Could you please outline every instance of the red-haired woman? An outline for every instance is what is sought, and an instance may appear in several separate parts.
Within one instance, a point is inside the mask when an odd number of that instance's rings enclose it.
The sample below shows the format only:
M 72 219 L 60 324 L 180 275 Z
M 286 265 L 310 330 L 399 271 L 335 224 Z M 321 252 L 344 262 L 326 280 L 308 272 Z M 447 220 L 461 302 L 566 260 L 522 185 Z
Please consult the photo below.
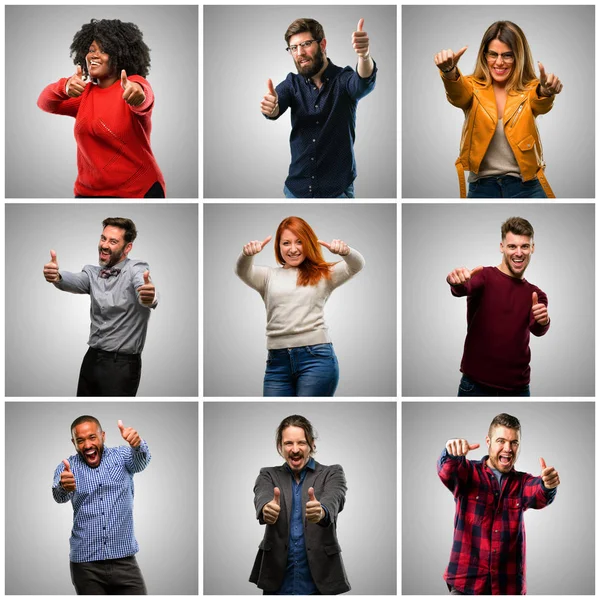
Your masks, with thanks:
M 260 293 L 267 310 L 267 340 L 268 356 L 263 388 L 263 396 L 333 396 L 339 380 L 338 362 L 324 322 L 324 306 L 332 291 L 359 272 L 365 266 L 362 255 L 339 239 L 328 243 L 319 240 L 310 225 L 300 218 L 292 216 L 283 220 L 277 230 L 275 240 L 275 257 L 281 267 L 254 266 L 254 257 L 271 241 L 272 235 L 261 241 L 252 241 L 245 245 L 236 265 L 236 274 L 248 285 Z M 324 261 L 320 245 L 326 247 L 331 253 L 340 255 L 343 260 L 334 264 Z

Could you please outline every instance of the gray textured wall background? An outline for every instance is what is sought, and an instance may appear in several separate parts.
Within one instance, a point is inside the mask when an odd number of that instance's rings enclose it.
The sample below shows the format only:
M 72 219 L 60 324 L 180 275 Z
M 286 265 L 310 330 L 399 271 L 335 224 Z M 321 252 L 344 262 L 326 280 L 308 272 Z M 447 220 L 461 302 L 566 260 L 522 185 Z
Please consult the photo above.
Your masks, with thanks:
M 524 516 L 527 540 L 527 572 L 528 594 L 549 595 L 594 594 L 595 554 L 594 534 L 595 530 L 595 402 L 514 402 L 509 400 L 501 403 L 489 401 L 464 403 L 452 402 L 403 402 L 402 410 L 402 594 L 448 594 L 443 574 L 449 560 L 452 543 L 455 506 L 452 494 L 442 483 L 436 473 L 436 462 L 448 439 L 463 438 L 472 443 L 481 443 L 480 448 L 469 453 L 468 458 L 478 460 L 487 454 L 485 439 L 489 425 L 495 415 L 505 411 L 517 417 L 522 425 L 521 451 L 515 469 L 539 476 L 539 456 L 559 471 L 561 481 L 554 503 L 541 510 L 527 510 Z
M 502 257 L 499 250 L 501 224 L 512 215 L 529 219 L 535 230 L 535 251 L 524 277 L 548 294 L 551 325 L 546 335 L 539 338 L 531 335 L 531 393 L 535 396 L 593 396 L 595 376 L 595 237 L 594 233 L 595 209 L 593 204 L 530 205 L 463 204 L 404 204 L 402 215 L 402 350 L 402 392 L 404 396 L 456 396 L 460 377 L 459 370 L 466 332 L 466 298 L 453 298 L 445 279 L 455 267 L 498 266 Z
M 283 81 L 289 72 L 297 72 L 292 59 L 285 50 L 284 34 L 292 20 L 303 17 L 314 18 L 324 26 L 327 42 L 327 54 L 337 66 L 356 66 L 357 58 L 350 41 L 360 18 L 365 18 L 364 29 L 369 34 L 372 55 L 378 66 L 376 88 L 358 103 L 355 149 L 358 176 L 354 183 L 357 198 L 396 198 L 396 135 L 397 124 L 396 7 L 363 5 L 351 6 L 204 6 L 204 196 L 211 198 L 283 198 L 283 189 L 290 162 L 290 110 L 275 122 L 268 122 L 260 111 L 260 102 L 267 91 L 266 82 L 270 77 L 275 85 Z
M 338 536 L 345 566 L 352 589 L 349 594 L 375 595 L 396 593 L 396 537 L 397 515 L 396 488 L 396 402 L 288 402 L 239 403 L 205 402 L 204 410 L 204 594 L 261 594 L 260 590 L 248 580 L 264 530 L 255 518 L 253 487 L 261 467 L 279 465 L 284 463 L 275 446 L 275 432 L 280 422 L 289 415 L 300 414 L 310 420 L 317 433 L 315 460 L 325 465 L 342 464 L 347 480 L 346 504 L 338 519 Z
M 432 58 L 443 49 L 470 46 L 460 60 L 459 67 L 464 74 L 472 73 L 480 43 L 486 29 L 497 20 L 510 20 L 519 25 L 528 39 L 537 73 L 537 61 L 541 61 L 547 72 L 557 74 L 565 86 L 557 97 L 553 109 L 536 120 L 543 146 L 547 177 L 557 198 L 594 198 L 595 132 L 595 83 L 594 6 L 531 6 L 517 4 L 496 6 L 403 6 L 402 11 L 402 88 L 403 198 L 459 198 L 459 188 L 454 163 L 459 154 L 460 137 L 464 120 L 463 111 L 447 103 L 442 81 Z
M 347 204 L 267 205 L 204 205 L 204 395 L 209 396 L 261 396 L 266 357 L 266 308 L 260 295 L 241 281 L 234 272 L 236 261 L 244 245 L 252 240 L 275 236 L 278 225 L 286 216 L 297 215 L 306 220 L 322 240 L 342 239 L 365 257 L 366 267 L 354 277 L 332 293 L 325 307 L 325 319 L 340 365 L 340 380 L 336 396 L 396 396 L 396 204 L 356 205 Z M 274 238 L 254 260 L 257 265 L 275 266 Z M 324 249 L 324 259 L 336 263 L 340 258 Z
M 59 268 L 78 273 L 85 264 L 98 264 L 97 250 L 103 219 L 110 216 L 127 216 L 135 222 L 139 233 L 129 257 L 144 260 L 150 265 L 150 274 L 159 293 L 159 305 L 152 311 L 142 358 L 142 374 L 138 396 L 198 396 L 198 207 L 194 204 L 76 204 L 8 204 L 5 209 L 6 243 L 6 277 L 10 284 L 6 288 L 6 369 L 5 392 L 7 396 L 75 396 L 80 366 L 87 348 L 90 325 L 90 296 L 61 292 L 43 278 L 43 265 L 50 261 L 50 249 L 56 250 Z
M 37 107 L 38 96 L 48 84 L 73 74 L 75 69 L 69 56 L 69 48 L 75 33 L 91 19 L 116 19 L 134 22 L 143 32 L 145 41 L 151 50 L 151 68 L 148 78 L 156 97 L 152 118 L 152 149 L 166 182 L 168 198 L 198 198 L 198 6 L 53 6 L 6 6 L 6 21 L 6 198 L 60 198 L 73 196 L 73 186 L 77 175 L 74 118 L 45 113 Z
M 134 527 L 140 550 L 136 556 L 150 594 L 180 594 L 193 595 L 198 593 L 198 406 L 196 402 L 119 402 L 7 402 L 5 410 L 6 522 L 5 594 L 76 595 L 69 574 L 69 538 L 72 526 L 73 512 L 71 503 L 59 504 L 54 501 L 51 490 L 54 471 L 63 459 L 75 453 L 70 437 L 69 426 L 75 418 L 89 413 L 99 419 L 105 432 L 107 446 L 126 445 L 117 426 L 117 419 L 136 429 L 149 446 L 152 457 L 147 469 L 135 475 Z

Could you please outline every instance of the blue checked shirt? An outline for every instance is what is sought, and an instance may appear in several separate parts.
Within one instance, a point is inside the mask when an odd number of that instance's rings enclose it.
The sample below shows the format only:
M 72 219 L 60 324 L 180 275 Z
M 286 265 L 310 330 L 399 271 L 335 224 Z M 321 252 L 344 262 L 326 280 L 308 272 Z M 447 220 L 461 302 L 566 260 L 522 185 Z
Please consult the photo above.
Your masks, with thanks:
M 355 70 L 348 66 L 344 68 L 336 66 L 330 61 L 322 76 L 323 85 L 318 89 L 310 79 L 290 72 L 285 80 L 275 87 L 278 95 L 279 113 L 274 119 L 278 118 L 290 107 L 292 129 L 290 137 L 291 163 L 285 184 L 296 198 L 320 198 L 339 197 L 357 176 L 354 149 L 357 103 L 374 89 L 377 70 L 376 65 L 368 78 L 361 78 Z
M 76 488 L 75 492 L 67 492 L 60 485 L 60 476 L 64 469 L 63 462 L 55 469 L 52 491 L 55 501 L 59 503 L 71 501 L 74 513 L 70 544 L 70 561 L 77 563 L 120 558 L 134 555 L 139 549 L 138 544 L 134 536 L 133 517 L 134 484 L 133 475 L 144 470 L 150 461 L 151 457 L 147 444 L 143 439 L 139 447 L 122 446 L 111 448 L 105 446 L 100 465 L 92 470 L 78 454 L 69 457 L 68 461 L 75 478 Z

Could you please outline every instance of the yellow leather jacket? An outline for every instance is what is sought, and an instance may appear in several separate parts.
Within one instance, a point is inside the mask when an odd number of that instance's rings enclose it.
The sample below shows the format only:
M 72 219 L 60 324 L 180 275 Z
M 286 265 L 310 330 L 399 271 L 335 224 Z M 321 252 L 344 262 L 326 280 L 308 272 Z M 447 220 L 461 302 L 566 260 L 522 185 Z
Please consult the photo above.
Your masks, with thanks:
M 452 105 L 462 109 L 465 115 L 460 148 L 460 155 L 455 164 L 458 173 L 461 198 L 466 198 L 465 170 L 478 173 L 482 161 L 496 129 L 498 118 L 496 101 L 492 85 L 487 85 L 469 76 L 464 76 L 459 72 L 459 78 L 455 81 L 447 78 L 440 72 L 445 87 L 447 99 Z M 512 90 L 508 93 L 503 118 L 504 132 L 517 161 L 524 181 L 532 180 L 537 176 L 548 197 L 555 197 L 544 175 L 545 164 L 543 160 L 542 147 L 535 120 L 537 115 L 546 113 L 551 110 L 554 100 L 554 95 L 549 97 L 538 96 L 537 87 L 540 81 L 536 80 L 523 92 Z

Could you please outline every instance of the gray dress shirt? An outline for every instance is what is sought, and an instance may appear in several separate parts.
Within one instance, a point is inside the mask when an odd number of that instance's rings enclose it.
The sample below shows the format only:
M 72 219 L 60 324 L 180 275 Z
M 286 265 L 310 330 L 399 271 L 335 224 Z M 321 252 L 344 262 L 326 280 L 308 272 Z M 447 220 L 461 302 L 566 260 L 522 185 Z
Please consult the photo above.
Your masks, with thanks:
M 121 270 L 120 274 L 105 279 L 99 276 L 102 267 L 93 265 L 85 265 L 80 273 L 73 273 L 59 270 L 62 279 L 54 284 L 59 290 L 80 294 L 89 294 L 91 299 L 90 315 L 91 323 L 88 345 L 94 349 L 127 354 L 140 354 L 144 346 L 150 314 L 150 308 L 155 308 L 158 302 L 157 296 L 152 307 L 141 305 L 137 289 L 144 284 L 143 273 L 150 270 L 147 262 L 127 258 L 113 267 Z

